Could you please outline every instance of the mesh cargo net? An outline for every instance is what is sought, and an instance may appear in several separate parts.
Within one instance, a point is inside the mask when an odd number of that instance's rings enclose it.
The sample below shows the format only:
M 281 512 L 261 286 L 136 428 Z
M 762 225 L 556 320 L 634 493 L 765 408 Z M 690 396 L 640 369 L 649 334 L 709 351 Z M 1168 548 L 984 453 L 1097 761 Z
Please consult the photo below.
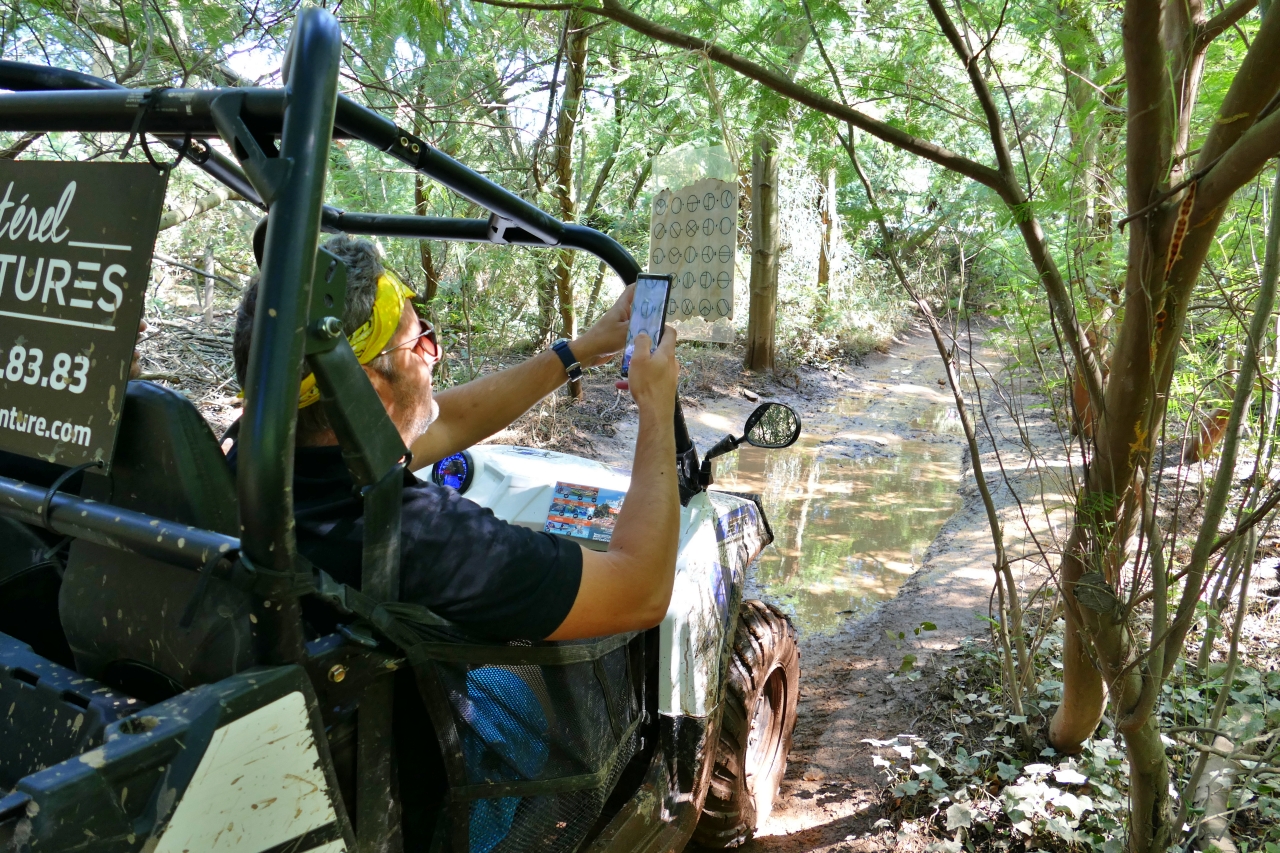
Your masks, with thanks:
M 578 847 L 598 817 L 621 772 L 636 750 L 640 707 L 627 635 L 597 641 L 494 646 L 424 643 L 413 656 L 422 691 L 439 738 L 451 786 L 442 829 L 452 850 L 480 853 L 533 850 L 566 853 Z

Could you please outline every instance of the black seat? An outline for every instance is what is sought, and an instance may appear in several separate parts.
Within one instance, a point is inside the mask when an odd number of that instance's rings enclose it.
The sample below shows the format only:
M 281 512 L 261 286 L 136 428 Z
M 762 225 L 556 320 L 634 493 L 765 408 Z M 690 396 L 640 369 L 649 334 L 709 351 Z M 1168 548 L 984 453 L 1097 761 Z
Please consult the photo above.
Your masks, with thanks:
M 59 599 L 60 617 L 79 671 L 147 701 L 157 701 L 198 684 L 214 682 L 255 664 L 254 632 L 248 593 L 212 578 L 189 630 L 178 624 L 197 586 L 197 573 L 144 557 L 78 540 L 71 546 Z M 109 476 L 86 476 L 81 496 L 169 520 L 231 535 L 238 531 L 234 480 L 213 434 L 192 403 L 179 393 L 142 380 L 128 383 L 121 428 Z

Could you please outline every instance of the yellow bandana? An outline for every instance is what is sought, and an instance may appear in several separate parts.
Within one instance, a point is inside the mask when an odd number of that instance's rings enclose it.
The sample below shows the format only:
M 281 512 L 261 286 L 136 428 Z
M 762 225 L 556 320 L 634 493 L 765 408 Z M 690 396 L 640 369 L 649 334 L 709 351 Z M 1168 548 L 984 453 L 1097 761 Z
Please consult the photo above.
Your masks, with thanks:
M 390 341 L 401 320 L 404 301 L 414 296 L 414 291 L 406 285 L 390 270 L 385 270 L 377 281 L 377 291 L 370 319 L 348 336 L 349 343 L 360 364 L 366 364 L 378 356 Z M 299 408 L 305 408 L 320 400 L 320 393 L 313 374 L 309 374 L 301 381 Z

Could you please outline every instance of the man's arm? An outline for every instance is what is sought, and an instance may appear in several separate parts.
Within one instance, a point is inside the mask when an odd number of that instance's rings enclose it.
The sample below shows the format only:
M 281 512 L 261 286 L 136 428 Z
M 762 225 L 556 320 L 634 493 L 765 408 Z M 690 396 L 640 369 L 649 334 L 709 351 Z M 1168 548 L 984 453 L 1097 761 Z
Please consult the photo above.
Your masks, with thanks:
M 555 353 L 546 351 L 520 364 L 435 394 L 439 410 L 437 421 L 412 445 L 413 468 L 420 468 L 474 445 L 505 428 L 565 382 L 567 378 L 563 364 Z M 586 332 L 570 343 L 571 350 L 584 368 L 603 364 L 619 352 L 625 344 L 634 286 L 628 286 L 614 305 Z
M 649 628 L 661 622 L 670 603 L 678 544 L 680 513 L 673 420 L 678 369 L 675 357 L 676 333 L 668 326 L 658 349 L 650 355 L 648 336 L 639 335 L 630 369 L 629 387 L 639 409 L 639 429 L 630 485 L 606 553 L 583 549 L 582 581 L 567 618 L 547 639 L 560 640 L 587 638 Z

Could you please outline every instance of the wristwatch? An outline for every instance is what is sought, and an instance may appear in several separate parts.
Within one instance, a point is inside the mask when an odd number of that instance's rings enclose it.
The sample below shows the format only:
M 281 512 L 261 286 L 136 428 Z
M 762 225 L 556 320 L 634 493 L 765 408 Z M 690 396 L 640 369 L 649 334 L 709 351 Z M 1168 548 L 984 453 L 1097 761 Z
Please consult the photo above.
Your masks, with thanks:
M 569 341 L 565 339 L 559 339 L 552 344 L 551 348 L 560 359 L 564 366 L 569 379 L 573 381 L 580 380 L 582 376 L 582 370 L 580 364 L 570 348 Z

